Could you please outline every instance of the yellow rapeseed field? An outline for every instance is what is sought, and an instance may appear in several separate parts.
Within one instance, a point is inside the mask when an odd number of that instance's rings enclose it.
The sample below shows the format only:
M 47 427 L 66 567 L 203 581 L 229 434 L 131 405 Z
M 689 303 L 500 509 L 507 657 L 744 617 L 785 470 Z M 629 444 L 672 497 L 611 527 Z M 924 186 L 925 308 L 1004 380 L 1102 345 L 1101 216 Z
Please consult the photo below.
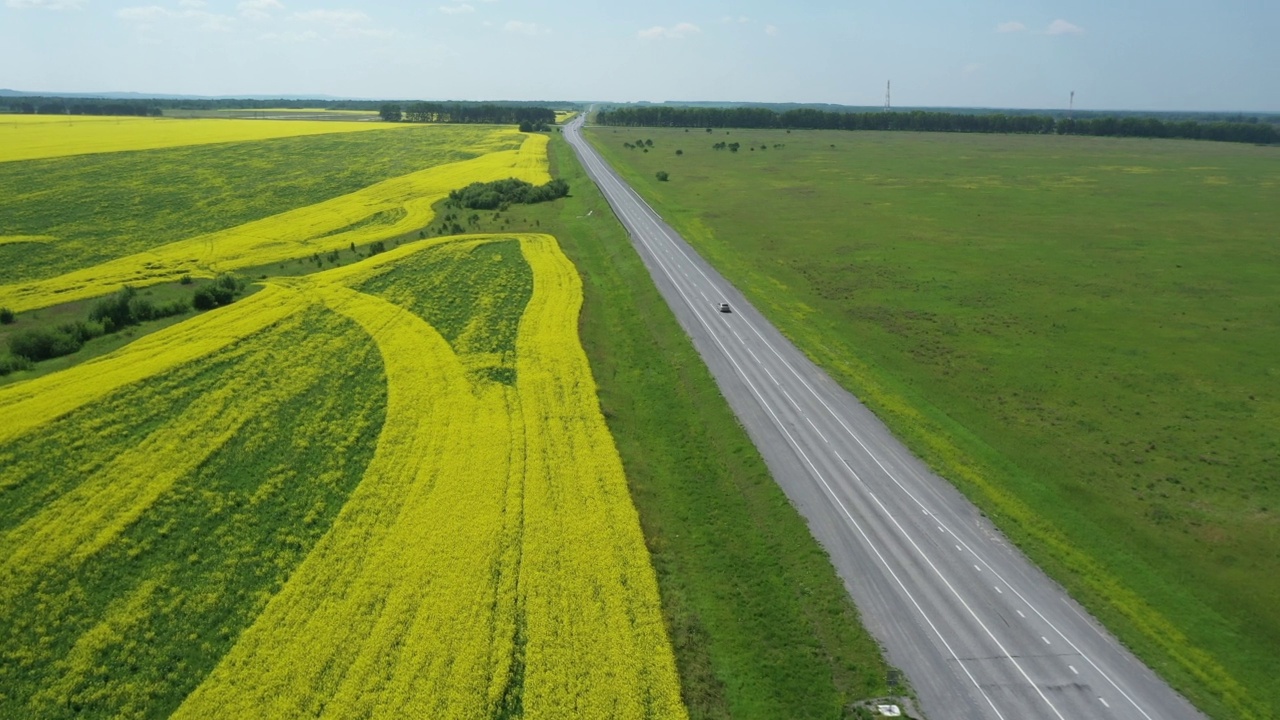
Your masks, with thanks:
M 468 184 L 514 177 L 539 185 L 548 181 L 545 135 L 529 134 L 518 149 L 489 152 L 474 159 L 437 166 L 375 184 L 349 194 L 225 230 L 183 240 L 88 268 L 40 281 L 0 286 L 0 305 L 19 312 L 108 294 L 127 284 L 139 287 L 178 280 L 183 275 L 211 277 L 218 273 L 303 257 L 394 237 L 429 224 L 433 217 L 432 205 L 447 196 L 450 191 Z M 514 131 L 495 131 L 489 143 L 497 144 Z
M 282 347 L 271 355 L 272 374 L 243 373 L 213 393 L 202 395 L 137 445 L 108 460 L 75 489 L 49 503 L 38 514 L 0 537 L 0 602 L 10 602 L 40 576 L 42 570 L 54 563 L 77 563 L 101 550 L 163 495 L 180 478 L 190 473 L 265 407 L 292 395 L 292 388 L 310 382 L 314 364 Z M 155 358 L 139 357 L 139 351 L 126 352 L 109 363 L 119 368 L 132 360 L 131 368 L 143 367 L 155 374 L 190 352 L 171 336 L 166 347 L 159 348 Z M 246 334 L 272 321 L 271 307 L 248 301 L 242 304 L 266 311 L 259 315 L 225 313 L 219 320 L 235 322 L 234 329 Z M 217 347 L 219 339 L 197 345 L 205 354 Z
M 2 115 L 0 119 L 0 162 L 71 156 L 75 155 L 152 149 L 229 142 L 239 142 L 298 136 L 394 129 L 409 125 L 396 123 L 287 120 L 245 120 L 78 116 L 32 115 Z
M 0 416 L 6 419 L 0 426 L 0 445 L 125 386 L 139 382 L 185 363 L 189 363 L 239 341 L 259 330 L 294 313 L 302 307 L 295 294 L 280 288 L 268 288 L 221 310 L 204 314 L 146 336 L 116 352 L 59 372 L 24 382 L 0 387 Z
M 233 374 L 225 385 L 184 405 L 136 446 L 87 464 L 85 480 L 13 526 L 0 525 L 0 602 L 21 603 L 49 565 L 84 562 L 101 553 L 255 413 L 315 379 L 305 359 L 283 346 L 254 349 L 254 334 L 323 308 L 359 326 L 376 344 L 386 378 L 386 417 L 362 478 L 323 535 L 178 708 L 175 717 L 376 717 L 489 718 L 519 710 L 525 718 L 685 718 L 674 657 L 662 618 L 656 581 L 615 446 L 598 406 L 595 384 L 576 332 L 583 291 L 576 271 L 550 235 L 463 236 L 410 242 L 355 264 L 304 277 L 272 279 L 265 291 L 160 332 L 91 363 L 0 390 L 0 416 L 16 419 L 0 428 L 0 448 L 114 392 L 218 351 L 225 362 L 243 349 L 274 372 Z M 457 251 L 517 240 L 532 279 L 532 294 L 520 314 L 511 383 L 469 372 L 467 342 L 451 344 L 415 311 L 355 288 L 425 251 Z M 105 649 L 120 643 L 169 587 L 147 579 L 122 592 L 82 633 L 61 661 L 70 678 L 92 678 Z M 407 274 L 407 281 L 438 292 L 449 283 Z M 28 707 L 52 707 L 57 698 L 40 695 Z M 544 170 L 527 163 L 526 178 Z
M 582 294 L 577 273 L 550 236 L 518 236 L 534 277 L 534 294 L 520 322 L 515 387 L 470 381 L 462 361 L 432 327 L 399 306 L 345 287 L 441 240 L 415 243 L 359 264 L 288 282 L 296 291 L 361 324 L 377 342 L 387 371 L 388 417 L 366 476 L 327 534 L 211 675 L 185 702 L 176 717 L 204 717 L 210 714 L 493 718 L 518 690 L 525 718 L 683 718 L 674 658 L 663 626 L 656 583 L 617 452 L 599 410 L 586 356 L 574 338 Z M 510 236 L 487 236 L 442 241 L 475 244 Z

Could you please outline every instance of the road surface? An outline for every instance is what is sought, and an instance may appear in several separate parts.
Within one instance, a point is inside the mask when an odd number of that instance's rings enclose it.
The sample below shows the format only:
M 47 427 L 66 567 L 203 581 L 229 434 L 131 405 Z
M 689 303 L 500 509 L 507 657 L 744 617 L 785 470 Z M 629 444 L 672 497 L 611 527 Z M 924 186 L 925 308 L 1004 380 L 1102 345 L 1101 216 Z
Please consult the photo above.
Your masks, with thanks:
M 970 502 L 913 456 L 878 419 L 795 348 L 634 192 L 581 136 L 581 115 L 564 128 L 565 136 L 627 230 L 656 283 L 779 483 L 827 551 L 860 611 L 866 627 L 884 645 L 888 661 L 905 672 L 919 697 L 923 711 L 935 720 L 1123 719 L 1142 720 L 1204 717 L 1129 652 L 986 521 Z M 719 312 L 720 302 L 729 302 L 732 313 Z

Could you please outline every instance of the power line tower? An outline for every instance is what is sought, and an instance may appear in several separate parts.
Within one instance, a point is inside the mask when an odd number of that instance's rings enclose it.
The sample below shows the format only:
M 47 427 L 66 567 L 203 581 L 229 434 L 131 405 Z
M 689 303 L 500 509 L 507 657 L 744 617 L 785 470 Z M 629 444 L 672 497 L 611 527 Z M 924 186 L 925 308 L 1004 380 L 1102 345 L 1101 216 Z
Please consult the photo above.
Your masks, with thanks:
M 886 91 L 884 107 L 884 112 L 891 112 L 891 97 L 890 93 L 891 87 L 891 80 L 886 82 Z
M 1073 117 L 1074 91 L 1073 89 L 1070 93 L 1068 113 L 1068 118 L 1070 121 Z

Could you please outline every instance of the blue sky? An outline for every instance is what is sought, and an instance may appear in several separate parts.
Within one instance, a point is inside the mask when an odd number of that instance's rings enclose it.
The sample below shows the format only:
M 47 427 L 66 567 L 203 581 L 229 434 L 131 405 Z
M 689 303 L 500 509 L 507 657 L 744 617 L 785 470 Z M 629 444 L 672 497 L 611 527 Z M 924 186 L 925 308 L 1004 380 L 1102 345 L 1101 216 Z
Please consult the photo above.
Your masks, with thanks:
M 881 105 L 888 78 L 896 106 L 1063 107 L 1072 89 L 1079 108 L 1115 109 L 1280 111 L 1280 3 L 1275 0 L 1071 0 L 894 1 L 890 0 L 718 0 L 613 2 L 505 0 L 4 0 L 0 8 L 0 87 L 46 91 L 122 91 L 200 94 L 301 94 L 438 99 L 723 100 Z

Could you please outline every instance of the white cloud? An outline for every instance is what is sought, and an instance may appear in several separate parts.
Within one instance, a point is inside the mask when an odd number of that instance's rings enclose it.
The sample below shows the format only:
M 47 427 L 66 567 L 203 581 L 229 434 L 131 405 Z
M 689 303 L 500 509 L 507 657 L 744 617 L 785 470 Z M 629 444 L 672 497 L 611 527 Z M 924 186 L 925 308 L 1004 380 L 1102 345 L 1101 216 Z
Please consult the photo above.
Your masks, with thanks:
M 333 10 L 317 9 L 294 13 L 293 17 L 304 21 L 328 25 L 334 27 L 345 28 L 367 24 L 371 20 L 364 12 L 356 10 Z
M 657 26 L 638 31 L 637 37 L 645 40 L 668 39 L 683 39 L 701 33 L 701 29 L 696 25 L 686 22 L 681 22 L 671 27 Z
M 119 18 L 129 21 L 136 22 L 150 22 L 171 17 L 176 13 L 161 6 L 152 6 L 147 6 L 127 7 L 118 10 L 116 14 Z
M 1011 21 L 998 24 L 995 30 L 999 33 L 1009 33 L 1026 31 L 1027 27 L 1022 22 L 1016 21 Z
M 163 21 L 178 21 L 191 23 L 204 30 L 213 31 L 229 31 L 236 21 L 232 17 L 209 12 L 181 3 L 187 9 L 177 10 L 156 5 L 127 7 L 117 10 L 116 15 L 123 20 L 138 24 L 139 29 L 148 30 L 155 23 Z
M 20 9 L 43 9 L 55 11 L 59 11 L 73 9 L 78 9 L 84 5 L 85 0 L 6 0 L 6 5 L 11 8 Z
M 284 5 L 278 0 L 243 0 L 237 4 L 237 9 L 242 16 L 254 20 L 263 20 L 269 18 L 271 11 L 284 9 Z
M 178 5 L 180 7 L 198 9 L 206 6 L 208 4 L 203 0 L 179 0 Z
M 381 38 L 394 37 L 397 33 L 393 30 L 378 28 L 369 16 L 362 11 L 341 9 L 335 10 L 317 9 L 293 13 L 290 19 L 316 26 L 324 26 L 318 33 L 309 32 L 280 34 L 279 39 L 295 41 L 317 39 L 323 40 L 357 38 Z
M 979 63 L 972 63 L 965 65 L 962 69 L 962 73 L 967 76 L 975 73 L 982 69 L 983 65 Z
M 536 23 L 513 20 L 506 22 L 503 27 L 504 31 L 517 34 L 522 34 L 531 36 L 550 33 L 548 29 L 541 26 Z
M 1047 28 L 1046 33 L 1050 35 L 1075 34 L 1079 34 L 1084 32 L 1083 28 L 1062 19 L 1055 19 Z
M 723 24 L 745 24 L 752 21 L 746 16 L 731 16 L 726 15 L 719 20 Z
M 258 40 L 292 43 L 306 42 L 323 39 L 318 33 L 309 30 L 302 32 L 265 33 L 259 36 Z
M 475 12 L 474 6 L 466 3 L 455 5 L 447 5 L 438 7 L 439 12 L 449 15 L 471 13 Z
M 764 27 L 764 31 L 767 35 L 774 36 L 778 34 L 778 28 L 773 25 L 767 25 Z

